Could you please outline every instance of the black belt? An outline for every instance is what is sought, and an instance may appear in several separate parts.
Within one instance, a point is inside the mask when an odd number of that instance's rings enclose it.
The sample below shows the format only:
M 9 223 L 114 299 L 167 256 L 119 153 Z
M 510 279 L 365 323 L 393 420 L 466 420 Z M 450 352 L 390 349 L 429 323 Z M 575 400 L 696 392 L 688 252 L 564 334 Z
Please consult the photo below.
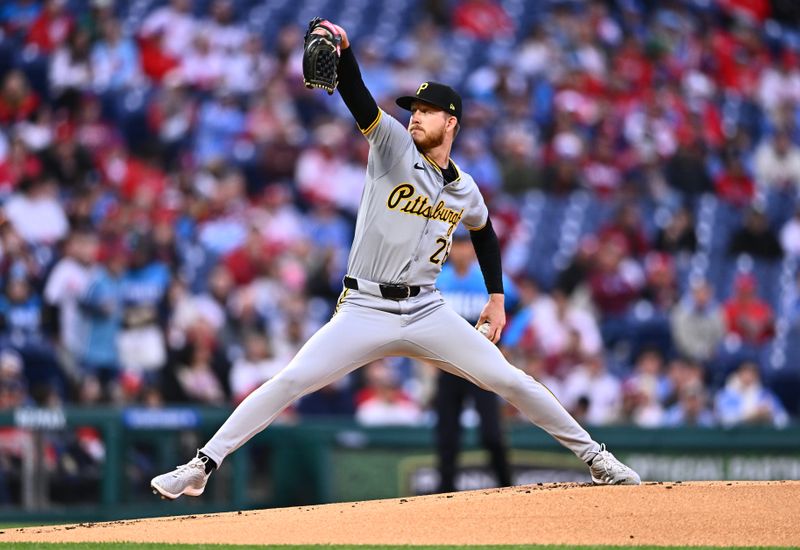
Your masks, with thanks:
M 399 301 L 411 297 L 417 296 L 420 291 L 420 286 L 412 285 L 390 284 L 377 284 L 383 298 Z M 353 290 L 359 290 L 358 280 L 348 276 L 344 276 L 343 283 L 346 288 Z

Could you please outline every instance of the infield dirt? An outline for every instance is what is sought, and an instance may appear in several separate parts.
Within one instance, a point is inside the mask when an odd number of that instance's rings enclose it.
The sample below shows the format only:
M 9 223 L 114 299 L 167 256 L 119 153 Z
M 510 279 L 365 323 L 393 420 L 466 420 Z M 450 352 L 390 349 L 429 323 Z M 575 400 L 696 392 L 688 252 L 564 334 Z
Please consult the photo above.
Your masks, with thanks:
M 196 516 L 183 516 L 75 525 L 9 529 L 0 534 L 0 543 L 24 541 L 55 542 L 97 542 L 116 541 L 182 543 L 270 544 L 553 544 L 762 546 L 800 546 L 800 481 L 776 481 L 768 482 L 700 482 L 648 483 L 638 487 L 597 487 L 574 484 L 550 484 L 417 497 Z

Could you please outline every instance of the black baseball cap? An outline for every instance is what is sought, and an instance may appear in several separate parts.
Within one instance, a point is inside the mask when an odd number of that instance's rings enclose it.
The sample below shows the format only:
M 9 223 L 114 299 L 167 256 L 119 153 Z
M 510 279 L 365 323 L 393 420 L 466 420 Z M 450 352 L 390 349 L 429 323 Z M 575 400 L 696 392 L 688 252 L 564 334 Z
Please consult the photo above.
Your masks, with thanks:
M 428 81 L 421 84 L 417 89 L 415 95 L 411 96 L 403 96 L 396 99 L 396 104 L 400 107 L 406 110 L 411 110 L 411 105 L 413 101 L 422 101 L 435 106 L 456 117 L 460 121 L 462 113 L 462 103 L 460 95 L 451 87 L 437 82 Z

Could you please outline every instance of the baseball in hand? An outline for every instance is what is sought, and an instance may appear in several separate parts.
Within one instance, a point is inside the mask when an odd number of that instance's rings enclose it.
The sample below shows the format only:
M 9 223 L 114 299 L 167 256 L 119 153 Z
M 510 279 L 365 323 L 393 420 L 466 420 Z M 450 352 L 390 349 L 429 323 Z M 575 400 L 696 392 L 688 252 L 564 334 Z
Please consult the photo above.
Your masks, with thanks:
M 491 324 L 487 321 L 480 325 L 477 330 L 481 333 L 484 337 L 489 338 L 489 334 L 491 329 Z

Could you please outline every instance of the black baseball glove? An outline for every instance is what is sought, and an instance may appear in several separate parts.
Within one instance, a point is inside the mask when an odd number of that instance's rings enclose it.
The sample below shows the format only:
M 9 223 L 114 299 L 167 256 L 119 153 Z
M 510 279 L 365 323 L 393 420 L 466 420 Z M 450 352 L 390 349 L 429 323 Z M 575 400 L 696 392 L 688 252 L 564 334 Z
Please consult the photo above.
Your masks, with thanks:
M 341 36 L 329 22 L 317 17 L 310 21 L 304 39 L 303 69 L 304 83 L 307 88 L 322 88 L 332 95 L 338 84 L 338 63 L 341 52 Z M 324 29 L 324 33 L 315 33 L 315 29 Z

